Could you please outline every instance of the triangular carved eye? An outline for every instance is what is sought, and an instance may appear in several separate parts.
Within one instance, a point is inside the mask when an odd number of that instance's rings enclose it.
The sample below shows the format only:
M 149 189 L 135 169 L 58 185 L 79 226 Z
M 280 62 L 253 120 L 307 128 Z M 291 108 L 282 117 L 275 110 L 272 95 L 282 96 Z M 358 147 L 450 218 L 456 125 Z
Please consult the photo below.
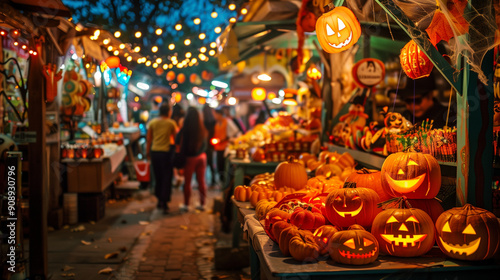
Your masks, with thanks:
M 407 222 L 412 222 L 419 223 L 419 222 L 414 216 L 410 216 L 406 221 Z
M 463 231 L 462 233 L 465 234 L 471 234 L 476 235 L 476 233 L 474 229 L 470 223 Z
M 365 247 L 370 245 L 373 244 L 373 241 L 369 240 L 370 239 L 363 238 L 364 244 Z
M 346 27 L 343 21 L 339 18 L 338 19 L 338 30 L 340 31 L 344 29 Z
M 356 248 L 355 246 L 354 239 L 352 238 L 344 242 L 344 245 L 354 250 Z
M 386 223 L 389 224 L 390 223 L 394 223 L 399 221 L 393 216 L 391 216 L 387 221 Z
M 417 163 L 413 160 L 410 159 L 408 162 L 407 166 L 409 166 L 413 165 L 418 166 L 418 163 Z
M 332 29 L 328 23 L 326 24 L 327 36 L 331 36 L 335 34 L 335 33 Z
M 451 234 L 451 228 L 450 230 L 449 222 L 446 222 L 442 229 L 443 232 L 450 232 Z

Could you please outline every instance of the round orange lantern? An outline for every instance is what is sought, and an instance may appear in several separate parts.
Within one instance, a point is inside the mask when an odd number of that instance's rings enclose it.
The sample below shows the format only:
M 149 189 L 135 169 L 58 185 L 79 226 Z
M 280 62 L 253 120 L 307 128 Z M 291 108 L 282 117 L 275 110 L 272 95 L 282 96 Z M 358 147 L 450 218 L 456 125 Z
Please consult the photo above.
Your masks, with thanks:
M 185 74 L 181 73 L 180 72 L 177 76 L 177 79 L 178 83 L 182 84 L 183 83 L 185 82 L 186 78 Z
M 257 101 L 261 101 L 265 100 L 266 96 L 266 90 L 263 88 L 257 87 L 253 89 L 252 88 L 251 95 L 253 100 Z
M 199 78 L 197 74 L 196 73 L 192 73 L 189 78 L 190 83 L 194 84 Z
M 316 31 L 317 37 L 324 51 L 331 53 L 337 53 L 352 47 L 358 40 L 361 34 L 361 27 L 359 21 L 350 9 L 341 6 L 335 8 L 321 16 L 316 23 Z
M 173 94 L 174 100 L 177 104 L 178 103 L 182 100 L 182 96 L 181 93 L 177 92 Z
M 160 67 L 156 68 L 155 72 L 157 76 L 161 76 L 164 72 L 165 71 L 161 68 Z
M 109 68 L 116 68 L 120 66 L 120 58 L 116 56 L 111 56 L 107 58 L 106 58 L 105 62 Z
M 199 97 L 198 99 L 198 103 L 202 105 L 204 105 L 206 102 L 206 98 L 203 97 Z
M 318 68 L 317 68 L 315 64 L 311 64 L 311 65 L 308 69 L 306 73 L 307 73 L 307 77 L 308 77 L 313 80 L 317 80 L 321 79 L 322 75 L 322 74 Z
M 168 72 L 167 72 L 166 76 L 166 80 L 168 81 L 172 81 L 174 80 L 176 75 L 174 71 L 170 71 Z
M 408 77 L 412 79 L 416 79 L 425 77 L 429 76 L 433 68 L 433 65 L 425 54 L 413 40 L 410 40 L 401 50 L 400 57 L 400 61 L 402 68 Z
M 267 94 L 267 98 L 270 100 L 274 100 L 272 99 L 276 98 L 276 93 L 272 92 L 270 92 Z
M 214 76 L 212 72 L 205 70 L 203 70 L 201 74 L 202 79 L 205 80 L 211 80 L 213 77 Z

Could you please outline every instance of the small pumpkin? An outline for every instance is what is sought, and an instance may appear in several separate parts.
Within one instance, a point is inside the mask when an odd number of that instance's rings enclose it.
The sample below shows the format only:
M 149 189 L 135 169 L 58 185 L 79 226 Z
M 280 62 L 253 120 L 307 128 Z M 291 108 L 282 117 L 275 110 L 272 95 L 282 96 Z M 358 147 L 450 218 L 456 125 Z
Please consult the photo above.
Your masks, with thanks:
M 234 196 L 235 200 L 243 202 L 249 201 L 252 191 L 250 187 L 241 185 L 234 188 Z
M 365 265 L 373 262 L 378 258 L 379 252 L 379 245 L 377 239 L 369 232 L 362 227 L 353 225 L 346 230 L 336 232 L 331 238 L 328 245 L 328 250 L 330 257 L 336 262 L 351 265 Z
M 313 234 L 315 238 L 315 241 L 318 245 L 320 249 L 320 255 L 324 255 L 324 254 L 328 253 L 328 244 L 331 238 L 336 232 L 340 231 L 340 228 L 330 225 L 324 225 L 319 227 L 315 230 Z
M 277 188 L 288 187 L 298 190 L 305 188 L 308 179 L 307 174 L 305 167 L 298 162 L 292 155 L 288 160 L 279 164 L 276 168 L 274 176 L 274 183 Z
M 293 225 L 286 221 L 278 221 L 272 225 L 271 230 L 272 236 L 276 238 L 275 242 L 279 244 L 279 238 L 281 234 L 282 231 L 287 228 L 293 226 Z
M 274 224 L 280 221 L 284 221 L 288 223 L 290 217 L 290 213 L 287 212 L 276 208 L 272 208 L 266 215 L 264 223 L 264 227 L 265 231 L 268 235 L 273 241 L 278 242 L 278 236 L 274 236 L 272 230 Z
M 474 261 L 485 260 L 494 257 L 500 246 L 500 225 L 495 215 L 487 210 L 467 204 L 462 207 L 456 207 L 443 212 L 436 221 L 437 241 L 438 245 L 443 253 L 452 258 L 462 260 Z
M 335 53 L 343 51 L 353 46 L 359 38 L 361 34 L 361 27 L 359 22 L 351 10 L 343 6 L 339 6 L 326 13 L 319 17 L 316 23 L 316 31 L 317 37 L 324 51 L 331 53 Z
M 265 199 L 258 202 L 257 201 L 255 212 L 255 216 L 257 220 L 260 220 L 265 218 L 267 214 L 277 203 L 276 201 L 272 201 Z
M 293 237 L 299 233 L 299 229 L 295 226 L 291 226 L 286 228 L 281 231 L 280 236 L 278 239 L 279 241 L 279 247 L 281 252 L 286 256 L 290 256 L 290 251 L 289 249 L 290 241 Z
M 257 187 L 252 192 L 250 196 L 250 202 L 253 207 L 256 207 L 257 203 L 261 200 L 266 199 L 268 199 L 271 193 L 269 189 L 265 188 Z
M 313 230 L 325 224 L 325 218 L 322 214 L 320 210 L 314 207 L 309 206 L 306 208 L 296 208 L 290 217 L 290 223 L 296 226 L 300 229 L 309 230 Z
M 388 156 L 382 165 L 381 176 L 382 188 L 394 197 L 399 197 L 404 196 L 410 199 L 427 199 L 434 198 L 439 192 L 441 185 L 441 172 L 439 163 L 432 155 L 414 152 L 398 152 Z
M 327 192 L 331 190 L 336 189 L 342 188 L 343 183 L 339 178 L 335 176 L 331 177 L 327 177 L 322 175 L 318 175 L 309 179 L 308 180 L 307 185 L 312 188 L 316 189 L 320 192 Z
M 381 177 L 381 173 L 380 171 L 363 168 L 357 171 L 350 174 L 346 179 L 347 182 L 355 182 L 357 187 L 369 188 L 372 189 L 378 194 L 381 201 L 387 201 L 393 197 L 382 188 Z
M 298 234 L 294 236 L 290 239 L 289 248 L 290 255 L 297 261 L 308 261 L 306 262 L 316 261 L 318 258 L 320 249 L 318 245 L 315 241 L 313 234 L 309 231 L 303 230 L 299 230 Z
M 252 160 L 258 162 L 262 162 L 266 160 L 266 155 L 264 149 L 260 148 L 258 148 L 253 152 L 252 156 Z
M 333 224 L 342 227 L 348 227 L 353 224 L 359 224 L 366 227 L 370 227 L 374 218 L 380 211 L 376 204 L 380 202 L 378 195 L 374 190 L 366 188 L 356 188 L 356 183 L 346 182 L 344 188 L 332 191 L 327 197 L 325 203 L 325 208 L 328 220 Z
M 393 208 L 387 209 L 379 213 L 373 221 L 371 232 L 377 239 L 379 243 L 381 252 L 395 256 L 404 257 L 413 257 L 420 256 L 428 252 L 434 244 L 435 231 L 433 222 L 429 215 L 420 209 L 412 208 L 408 208 L 406 201 L 402 197 L 400 205 L 401 208 Z
M 333 160 L 331 157 L 327 157 L 325 163 L 324 163 L 317 168 L 315 174 L 317 176 L 324 176 L 326 177 L 339 176 L 342 174 L 343 170 L 340 166 L 333 162 Z

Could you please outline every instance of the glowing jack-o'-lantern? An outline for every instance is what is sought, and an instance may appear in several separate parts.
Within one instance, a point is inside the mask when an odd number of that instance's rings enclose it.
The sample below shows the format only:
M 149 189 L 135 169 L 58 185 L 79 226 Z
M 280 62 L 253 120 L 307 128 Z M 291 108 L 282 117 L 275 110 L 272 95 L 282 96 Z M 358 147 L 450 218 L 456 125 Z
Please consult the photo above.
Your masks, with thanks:
M 404 208 L 391 208 L 383 211 L 378 214 L 373 221 L 371 232 L 377 239 L 379 243 L 381 252 L 395 256 L 406 257 L 413 257 L 422 255 L 428 252 L 434 244 L 434 240 L 435 234 L 434 229 L 434 225 L 431 218 L 423 211 L 419 209 L 413 208 L 408 209 Z
M 253 88 L 251 92 L 252 99 L 256 101 L 261 101 L 265 100 L 266 96 L 266 91 L 265 89 L 260 87 L 255 87 L 257 88 Z
M 374 218 L 380 211 L 377 207 L 377 203 L 380 203 L 380 198 L 374 190 L 366 188 L 356 188 L 356 183 L 349 182 L 344 185 L 344 188 L 331 191 L 327 197 L 325 203 L 325 208 L 328 220 L 333 224 L 340 227 L 348 227 L 353 224 L 358 224 L 366 227 L 370 227 Z
M 359 22 L 351 10 L 345 7 L 340 6 L 335 8 L 321 16 L 316 23 L 316 31 L 317 37 L 324 51 L 331 53 L 337 53 L 352 47 L 358 40 L 361 34 L 361 27 Z
M 359 226 L 353 225 L 355 227 L 349 227 L 349 229 L 344 231 L 339 231 L 332 236 L 328 245 L 328 250 L 331 257 L 335 262 L 353 265 L 362 265 L 370 263 L 376 260 L 379 254 L 379 244 L 376 238 L 370 233 Z
M 401 49 L 400 56 L 400 61 L 402 68 L 408 77 L 412 79 L 416 79 L 425 77 L 429 76 L 433 68 L 433 64 L 425 54 L 413 40 L 411 40 Z
M 440 190 L 441 184 L 441 172 L 440 167 L 437 161 L 432 155 L 413 152 L 399 152 L 388 156 L 384 162 L 381 171 L 382 188 L 388 193 L 395 197 L 405 196 L 412 199 L 427 199 L 434 198 Z
M 309 78 L 313 80 L 317 80 L 321 79 L 322 75 L 321 71 L 319 70 L 315 64 L 312 64 L 308 69 L 306 73 Z
M 493 257 L 499 248 L 500 244 L 500 228 L 499 223 L 494 214 L 484 209 L 467 204 L 462 207 L 456 207 L 442 213 L 436 221 L 437 243 L 443 253 L 452 258 L 463 260 L 470 260 L 475 261 L 488 259 Z

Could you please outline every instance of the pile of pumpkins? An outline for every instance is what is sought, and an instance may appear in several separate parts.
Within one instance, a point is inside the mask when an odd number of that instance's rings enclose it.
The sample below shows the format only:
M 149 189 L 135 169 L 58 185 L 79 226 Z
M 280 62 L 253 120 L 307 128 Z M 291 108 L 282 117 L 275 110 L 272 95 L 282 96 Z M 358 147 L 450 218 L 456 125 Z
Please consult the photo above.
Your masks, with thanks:
M 322 259 L 328 255 L 337 263 L 353 265 L 363 265 L 375 261 L 380 253 L 400 257 L 415 257 L 425 255 L 436 242 L 443 253 L 448 257 L 461 260 L 477 261 L 493 258 L 500 246 L 500 224 L 494 214 L 486 210 L 468 204 L 445 211 L 435 198 L 441 186 L 441 171 L 437 160 L 430 155 L 413 152 L 405 153 L 390 154 L 385 161 L 380 171 L 362 169 L 349 174 L 343 183 L 314 188 L 310 178 L 308 180 L 304 165 L 292 161 L 281 163 L 273 174 L 258 175 L 245 194 L 250 199 L 254 196 L 253 204 L 256 208 L 256 218 L 261 220 L 269 237 L 279 244 L 280 251 L 287 256 L 292 256 L 295 260 L 308 262 Z M 253 195 L 253 191 L 262 192 L 269 187 L 268 196 Z M 235 198 L 242 197 L 235 191 Z M 284 191 L 279 196 L 275 191 Z M 298 188 L 296 184 L 302 184 L 303 188 Z

